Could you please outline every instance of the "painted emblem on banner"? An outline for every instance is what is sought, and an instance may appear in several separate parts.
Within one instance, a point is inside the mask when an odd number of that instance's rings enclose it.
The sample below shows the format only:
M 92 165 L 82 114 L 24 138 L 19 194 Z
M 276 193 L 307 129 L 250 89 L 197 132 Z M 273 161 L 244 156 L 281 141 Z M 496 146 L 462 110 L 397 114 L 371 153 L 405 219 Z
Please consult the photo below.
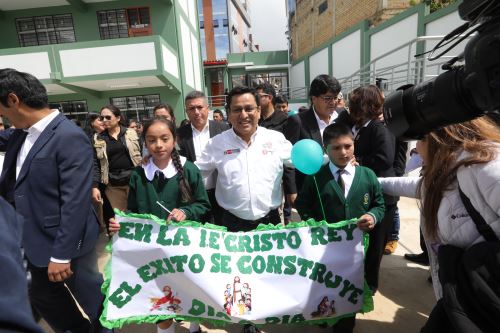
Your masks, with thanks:
M 158 298 L 150 298 L 150 301 L 152 304 L 150 311 L 162 311 L 164 310 L 176 313 L 183 311 L 179 304 L 182 302 L 177 296 L 177 294 L 174 295 L 172 290 L 170 286 L 165 285 L 162 290 L 165 296 Z
M 335 305 L 335 301 L 333 298 L 329 300 L 328 296 L 324 296 L 318 305 L 316 311 L 312 312 L 311 315 L 313 318 L 324 317 L 330 317 L 335 315 L 336 314 Z
M 228 315 L 239 315 L 250 314 L 252 309 L 251 292 L 250 284 L 241 282 L 239 276 L 235 276 L 232 283 L 228 283 L 224 292 L 224 303 L 223 307 Z

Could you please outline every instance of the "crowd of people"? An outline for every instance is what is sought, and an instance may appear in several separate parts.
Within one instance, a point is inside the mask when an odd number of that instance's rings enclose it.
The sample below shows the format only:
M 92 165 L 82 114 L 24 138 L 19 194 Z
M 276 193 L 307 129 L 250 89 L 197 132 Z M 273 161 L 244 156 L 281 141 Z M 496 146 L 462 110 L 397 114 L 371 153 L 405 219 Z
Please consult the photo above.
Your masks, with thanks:
M 320 75 L 313 80 L 309 89 L 310 107 L 292 115 L 288 113 L 288 102 L 285 96 L 278 96 L 272 84 L 264 83 L 254 88 L 234 87 L 226 97 L 226 120 L 222 111 L 215 110 L 210 121 L 208 99 L 202 91 L 192 91 L 184 97 L 186 120 L 178 126 L 174 110 L 168 103 L 154 107 L 152 119 L 142 122 L 132 120 L 126 124 L 123 113 L 114 105 L 106 105 L 87 119 L 92 128 L 88 135 L 58 111 L 49 109 L 46 89 L 34 76 L 11 69 L 1 69 L 0 74 L 0 114 L 13 126 L 8 129 L 0 128 L 0 151 L 5 152 L 0 180 L 0 235 L 15 235 L 5 245 L 6 253 L 0 256 L 0 264 L 9 265 L 12 278 L 2 280 L 0 288 L 16 292 L 16 297 L 0 297 L 0 326 L 23 332 L 40 332 L 31 313 L 42 318 L 57 332 L 109 332 L 98 320 L 103 307 L 102 276 L 98 271 L 95 247 L 99 230 L 113 234 L 121 228 L 113 217 L 113 209 L 137 213 L 153 214 L 168 221 L 196 220 L 224 226 L 229 231 L 251 231 L 261 224 L 286 224 L 292 220 L 292 207 L 296 208 L 301 219 L 325 220 L 330 223 L 357 217 L 357 226 L 370 236 L 365 262 L 365 279 L 373 294 L 378 291 L 380 265 L 383 255 L 392 253 L 397 245 L 399 220 L 397 204 L 400 195 L 419 198 L 422 214 L 421 225 L 424 248 L 428 254 L 437 300 L 442 299 L 437 256 L 439 247 L 448 243 L 465 249 L 485 238 L 476 230 L 459 197 L 458 184 L 495 234 L 500 236 L 500 132 L 497 124 L 485 117 L 432 131 L 418 142 L 416 150 L 422 161 L 421 177 L 404 177 L 408 144 L 398 141 L 385 125 L 383 115 L 384 93 L 375 85 L 362 86 L 350 92 L 345 104 L 339 82 L 332 76 Z M 313 177 L 295 169 L 291 161 L 292 145 L 303 139 L 312 139 L 324 148 L 326 162 Z M 450 324 L 443 302 L 438 301 L 423 332 L 443 332 Z M 335 332 L 354 332 L 355 316 L 340 319 L 331 329 Z M 158 322 L 158 332 L 175 332 L 175 323 L 171 320 Z M 202 332 L 199 324 L 191 322 L 189 332 Z M 259 332 L 255 326 L 248 324 L 243 327 L 244 332 Z M 28 271 L 21 269 L 24 258 Z M 27 273 L 31 282 L 27 291 Z

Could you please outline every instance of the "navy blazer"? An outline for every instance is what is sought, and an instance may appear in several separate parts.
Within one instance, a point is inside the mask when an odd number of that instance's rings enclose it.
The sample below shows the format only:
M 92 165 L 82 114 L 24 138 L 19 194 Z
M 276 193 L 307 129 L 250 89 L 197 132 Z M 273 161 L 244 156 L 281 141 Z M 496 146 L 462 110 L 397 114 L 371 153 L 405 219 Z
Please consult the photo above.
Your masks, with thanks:
M 59 259 L 73 259 L 90 252 L 94 248 L 99 231 L 97 218 L 91 203 L 92 172 L 93 152 L 89 139 L 81 129 L 60 113 L 43 131 L 29 152 L 21 169 L 14 188 L 14 199 L 16 211 L 25 219 L 22 243 L 27 257 L 34 266 L 47 267 L 51 257 Z M 22 130 L 9 131 L 8 141 L 0 140 L 0 150 L 6 148 L 4 167 L 0 181 L 0 187 L 5 186 L 7 176 L 13 167 L 15 172 L 17 156 L 22 143 Z M 1 146 L 6 143 L 6 147 Z
M 289 117 L 283 132 L 286 138 L 293 144 L 300 140 L 305 139 L 311 139 L 317 142 L 322 146 L 323 146 L 321 134 L 312 106 L 310 109 L 304 112 Z
M 26 271 L 23 267 L 21 258 L 21 241 L 22 219 L 15 211 L 13 207 L 6 202 L 3 198 L 0 198 L 0 242 L 2 251 L 0 251 L 0 266 L 2 270 L 0 277 L 0 332 L 30 332 L 42 333 L 42 330 L 35 322 L 29 305 L 26 275 Z
M 177 131 L 177 143 L 179 147 L 179 154 L 187 158 L 191 162 L 196 162 L 196 157 L 195 150 L 193 142 L 193 133 L 192 129 L 191 124 L 187 124 L 180 127 Z M 221 133 L 230 128 L 228 124 L 224 122 L 218 122 L 209 120 L 209 134 L 210 138 L 211 138 Z
M 303 139 L 311 139 L 317 142 L 323 148 L 322 137 L 312 105 L 309 110 L 292 116 L 289 116 L 283 132 L 287 140 L 289 140 L 293 145 L 297 142 Z M 306 175 L 301 172 L 297 169 L 295 169 L 295 180 L 296 188 L 299 192 L 305 179 Z

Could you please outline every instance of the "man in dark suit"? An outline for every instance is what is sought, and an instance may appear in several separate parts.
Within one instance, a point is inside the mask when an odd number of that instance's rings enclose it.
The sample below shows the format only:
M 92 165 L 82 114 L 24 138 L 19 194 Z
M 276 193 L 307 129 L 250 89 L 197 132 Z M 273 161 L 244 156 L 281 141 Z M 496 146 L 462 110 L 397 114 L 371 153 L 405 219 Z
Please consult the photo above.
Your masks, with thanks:
M 230 128 L 228 124 L 224 122 L 208 121 L 208 114 L 209 110 L 207 98 L 204 93 L 199 91 L 191 91 L 185 98 L 185 104 L 186 110 L 190 123 L 180 127 L 177 131 L 177 143 L 179 147 L 179 153 L 190 161 L 195 162 L 198 156 L 200 157 L 209 139 Z M 215 183 L 216 179 L 207 179 L 205 185 L 210 201 L 212 208 L 212 216 L 207 216 L 207 219 L 216 224 L 220 223 L 221 210 L 215 198 Z
M 328 75 L 319 75 L 312 81 L 309 92 L 310 99 L 312 104 L 309 110 L 294 116 L 289 117 L 286 125 L 284 129 L 284 136 L 293 144 L 302 139 L 312 139 L 322 146 L 322 135 L 323 131 L 329 124 L 333 123 L 337 116 L 336 108 L 337 104 L 337 97 L 341 89 L 341 85 L 335 78 Z M 305 177 L 306 176 L 296 169 L 296 175 L 295 180 L 299 192 Z
M 29 293 L 32 304 L 45 320 L 58 332 L 99 332 L 104 331 L 98 319 L 102 309 L 103 296 L 100 292 L 102 277 L 97 270 L 97 262 L 94 249 L 98 235 L 98 222 L 91 203 L 92 169 L 93 152 L 88 138 L 83 131 L 57 111 L 49 109 L 46 89 L 34 76 L 11 69 L 1 69 L 0 74 L 0 115 L 5 116 L 17 129 L 8 132 L 0 144 L 0 150 L 6 150 L 4 167 L 0 180 L 0 193 L 25 220 L 22 243 L 32 277 L 32 282 Z
M 274 105 L 276 96 L 276 92 L 273 86 L 270 83 L 266 82 L 259 85 L 255 88 L 260 97 L 259 105 L 261 109 L 261 116 L 258 125 L 268 129 L 271 129 L 283 133 L 288 118 L 287 113 L 275 110 Z M 283 209 L 284 221 L 287 225 L 291 220 L 292 205 L 297 196 L 297 188 L 295 182 L 295 168 L 284 166 L 283 179 L 283 185 L 285 197 L 285 203 Z
M 35 322 L 28 301 L 28 295 L 26 273 L 22 263 L 21 248 L 22 218 L 15 211 L 4 199 L 0 197 L 0 243 L 2 244 L 0 254 L 0 267 L 2 267 L 2 274 L 0 274 L 0 332 L 15 332 L 42 333 L 41 328 Z

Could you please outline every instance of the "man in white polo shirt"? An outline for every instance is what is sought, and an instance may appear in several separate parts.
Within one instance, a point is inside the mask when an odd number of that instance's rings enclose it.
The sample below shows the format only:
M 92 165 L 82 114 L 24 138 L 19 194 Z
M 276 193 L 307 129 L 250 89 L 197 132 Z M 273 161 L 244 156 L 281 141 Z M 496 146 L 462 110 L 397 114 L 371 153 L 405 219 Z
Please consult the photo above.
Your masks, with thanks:
M 237 87 L 232 89 L 227 98 L 227 112 L 232 128 L 212 138 L 207 145 L 201 156 L 196 162 L 204 177 L 209 177 L 212 172 L 218 171 L 215 194 L 218 203 L 224 210 L 222 223 L 231 231 L 248 231 L 254 229 L 259 223 L 268 223 L 277 224 L 281 221 L 278 209 L 281 204 L 282 194 L 281 183 L 283 171 L 283 163 L 289 164 L 292 145 L 282 133 L 257 126 L 260 116 L 259 97 L 255 90 L 245 87 Z
M 213 172 L 218 171 L 215 195 L 218 203 L 224 210 L 222 218 L 222 225 L 227 227 L 228 231 L 249 231 L 255 229 L 260 223 L 277 225 L 281 222 L 279 210 L 282 200 L 282 189 L 281 185 L 284 163 L 289 164 L 292 146 L 282 133 L 257 126 L 260 118 L 259 96 L 254 89 L 246 87 L 234 87 L 227 97 L 227 112 L 232 128 L 212 138 L 196 162 L 204 178 L 209 177 Z M 243 333 L 249 333 L 260 332 L 255 326 L 248 324 L 243 327 Z

